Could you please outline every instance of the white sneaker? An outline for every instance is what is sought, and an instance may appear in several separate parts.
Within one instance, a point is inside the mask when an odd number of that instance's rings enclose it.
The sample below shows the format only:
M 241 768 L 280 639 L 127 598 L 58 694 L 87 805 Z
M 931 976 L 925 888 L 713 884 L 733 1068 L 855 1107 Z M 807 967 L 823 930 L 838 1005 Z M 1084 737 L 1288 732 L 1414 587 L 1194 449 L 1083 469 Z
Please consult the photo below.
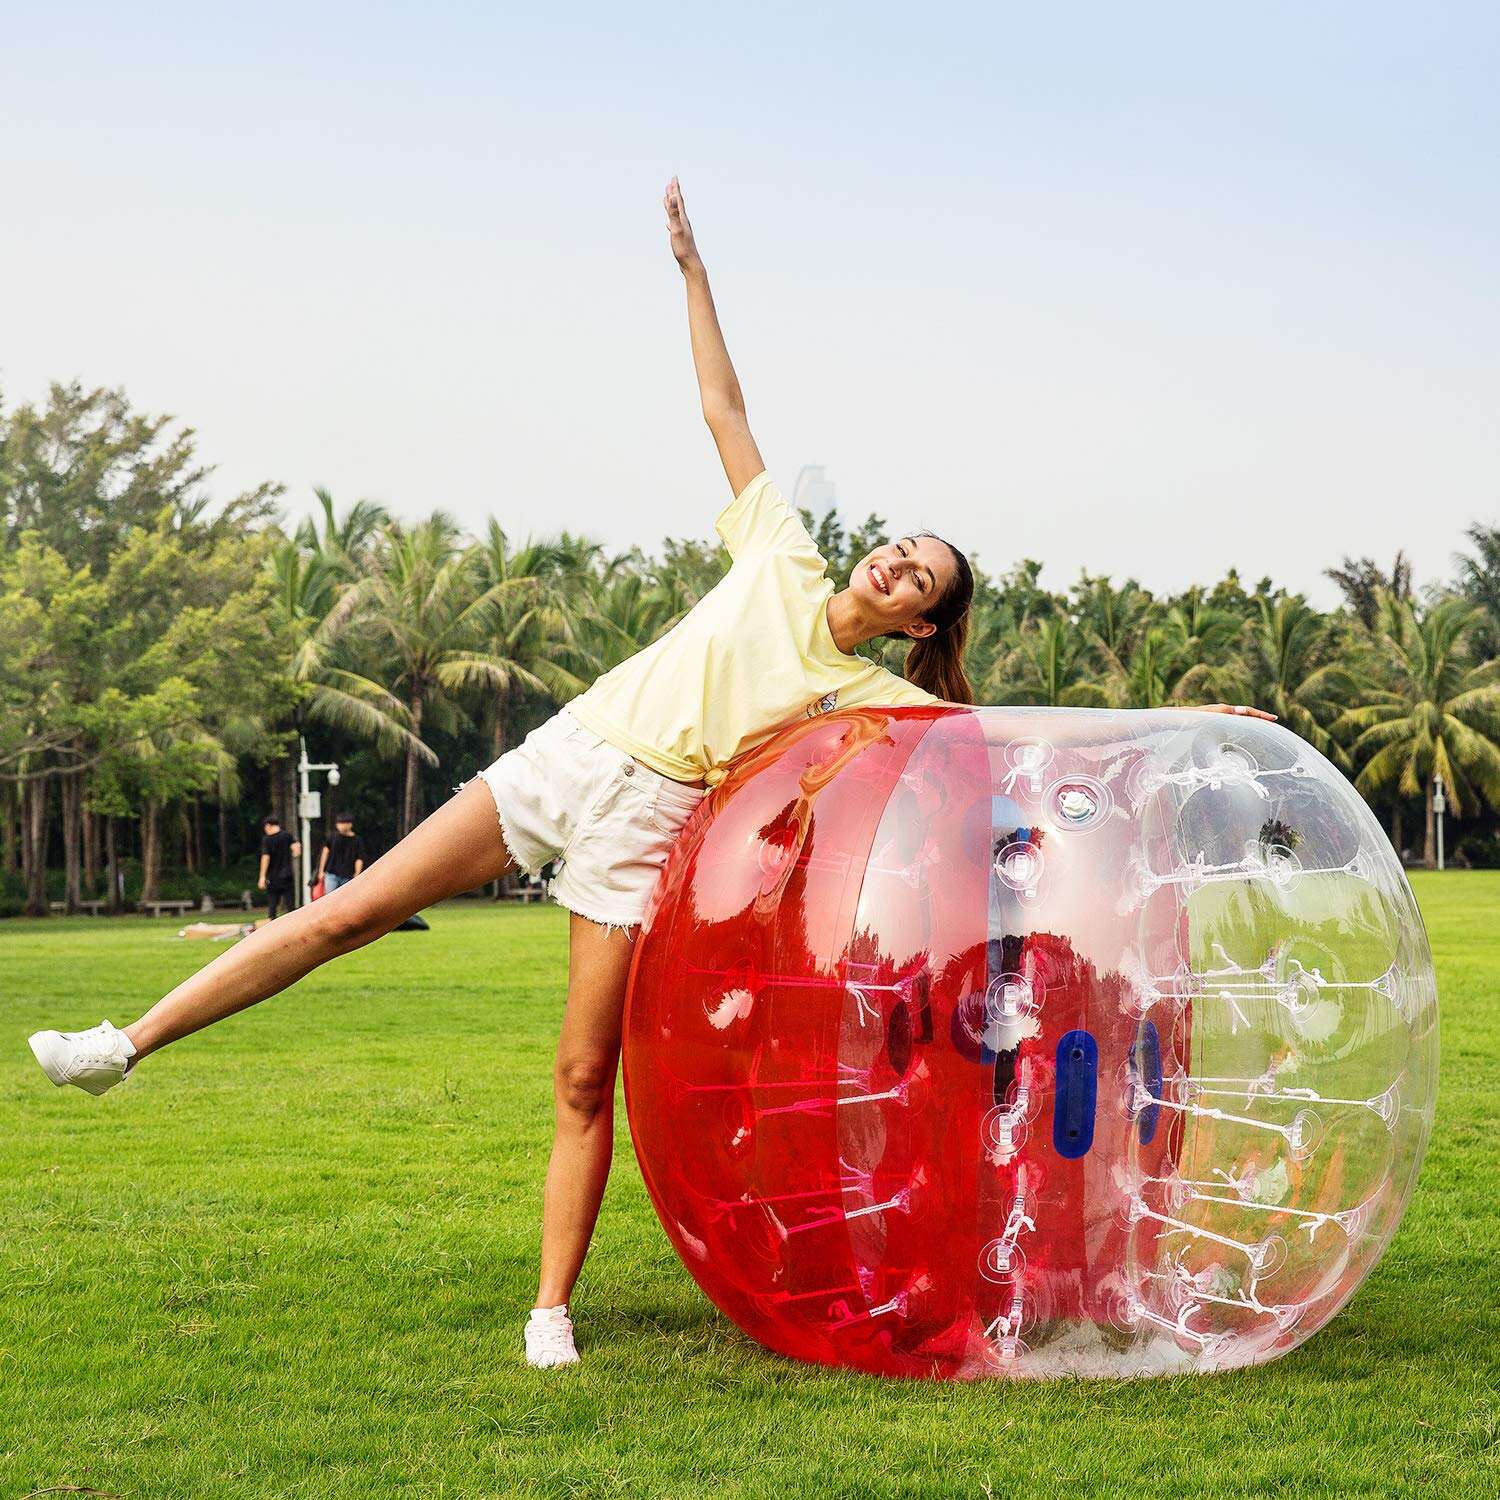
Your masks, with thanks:
M 574 1343 L 573 1326 L 565 1305 L 552 1308 L 536 1308 L 532 1310 L 525 1326 L 525 1346 L 527 1363 L 533 1367 L 544 1369 L 579 1363 L 579 1356 Z
M 101 1095 L 124 1079 L 136 1049 L 123 1032 L 105 1019 L 99 1026 L 80 1032 L 40 1031 L 29 1038 L 30 1047 L 44 1071 L 55 1085 L 72 1084 L 94 1095 Z

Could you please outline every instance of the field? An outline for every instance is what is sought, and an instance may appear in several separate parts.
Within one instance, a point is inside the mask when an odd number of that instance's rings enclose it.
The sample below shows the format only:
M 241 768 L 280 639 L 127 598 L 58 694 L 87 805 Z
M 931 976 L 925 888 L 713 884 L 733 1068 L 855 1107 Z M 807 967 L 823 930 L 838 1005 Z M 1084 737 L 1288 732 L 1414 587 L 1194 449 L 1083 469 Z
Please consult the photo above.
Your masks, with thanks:
M 550 1123 L 550 1053 L 561 1003 L 566 931 L 559 911 L 457 904 L 434 911 L 429 935 L 395 934 L 272 1002 L 156 1057 L 130 1085 L 99 1101 L 46 1085 L 23 1042 L 38 1025 L 125 1022 L 216 948 L 175 942 L 171 920 L 0 922 L 0 1500 L 57 1489 L 178 1500 L 290 1497 L 690 1496 L 1487 1495 L 1500 1491 L 1500 1154 L 1500 872 L 1416 877 L 1438 962 L 1443 1014 L 1442 1088 L 1434 1136 L 1414 1202 L 1388 1255 L 1342 1315 L 1300 1350 L 1265 1370 L 1161 1382 L 952 1387 L 886 1382 L 798 1367 L 764 1353 L 715 1313 L 677 1263 L 655 1221 L 631 1157 L 621 1108 L 616 1175 L 575 1306 L 586 1363 L 575 1371 L 533 1374 L 519 1360 L 519 1325 L 532 1296 L 539 1196 Z

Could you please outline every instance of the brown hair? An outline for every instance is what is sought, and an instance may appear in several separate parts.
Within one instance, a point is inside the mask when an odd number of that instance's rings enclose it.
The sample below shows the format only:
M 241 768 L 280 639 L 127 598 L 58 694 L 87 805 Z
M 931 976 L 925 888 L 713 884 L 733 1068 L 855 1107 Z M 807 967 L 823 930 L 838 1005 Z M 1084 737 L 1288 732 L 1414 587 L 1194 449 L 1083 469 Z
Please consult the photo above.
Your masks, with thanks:
M 948 547 L 955 560 L 955 574 L 949 585 L 922 617 L 936 627 L 934 633 L 914 641 L 906 656 L 903 671 L 907 680 L 944 701 L 973 704 L 973 689 L 964 667 L 964 653 L 969 630 L 969 615 L 974 589 L 972 569 L 965 555 L 945 539 L 929 531 L 920 531 L 910 535 L 930 537 Z

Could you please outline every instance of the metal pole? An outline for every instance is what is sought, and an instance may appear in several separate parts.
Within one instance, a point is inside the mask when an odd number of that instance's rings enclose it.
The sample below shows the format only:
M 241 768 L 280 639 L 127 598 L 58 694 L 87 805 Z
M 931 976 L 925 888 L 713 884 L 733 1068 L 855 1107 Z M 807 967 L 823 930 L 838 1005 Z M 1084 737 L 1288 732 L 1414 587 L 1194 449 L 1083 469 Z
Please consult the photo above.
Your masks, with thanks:
M 311 881 L 311 823 L 313 818 L 322 816 L 321 799 L 312 792 L 308 774 L 317 770 L 327 773 L 331 785 L 337 785 L 339 780 L 339 767 L 337 762 L 317 763 L 309 762 L 305 741 L 299 735 L 300 757 L 298 766 L 299 778 L 299 792 L 298 815 L 301 834 L 302 857 L 301 904 L 306 905 L 310 901 Z
M 310 768 L 305 740 L 299 736 L 300 755 L 299 766 L 299 794 L 298 809 L 301 839 L 301 880 L 300 905 L 306 906 L 310 899 L 310 821 L 307 815 L 310 786 L 309 779 Z
M 1444 815 L 1446 808 L 1446 800 L 1443 781 L 1441 775 L 1435 775 L 1433 805 L 1436 821 L 1437 869 L 1442 872 L 1445 868 L 1444 831 Z

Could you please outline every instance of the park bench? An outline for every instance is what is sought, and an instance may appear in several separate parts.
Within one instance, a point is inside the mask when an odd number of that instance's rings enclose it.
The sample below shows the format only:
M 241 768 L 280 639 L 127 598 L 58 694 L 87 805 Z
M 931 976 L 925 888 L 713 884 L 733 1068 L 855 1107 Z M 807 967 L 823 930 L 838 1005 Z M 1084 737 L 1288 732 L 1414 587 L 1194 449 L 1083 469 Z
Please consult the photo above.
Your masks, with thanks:
M 147 901 L 140 903 L 143 908 L 149 911 L 152 916 L 157 917 L 161 916 L 164 912 L 179 915 L 183 914 L 192 909 L 194 903 L 190 900 L 176 899 Z
M 92 899 L 80 900 L 77 904 L 79 908 L 94 916 L 100 915 L 108 906 L 107 899 Z M 67 909 L 67 902 L 63 901 L 49 901 L 49 909 L 55 913 L 65 913 Z
M 252 910 L 254 905 L 252 893 L 249 889 L 243 889 L 238 898 L 220 902 L 216 902 L 210 893 L 204 893 L 199 904 L 199 910 L 204 913 L 211 913 L 221 908 L 230 909 L 238 908 L 247 911 Z

